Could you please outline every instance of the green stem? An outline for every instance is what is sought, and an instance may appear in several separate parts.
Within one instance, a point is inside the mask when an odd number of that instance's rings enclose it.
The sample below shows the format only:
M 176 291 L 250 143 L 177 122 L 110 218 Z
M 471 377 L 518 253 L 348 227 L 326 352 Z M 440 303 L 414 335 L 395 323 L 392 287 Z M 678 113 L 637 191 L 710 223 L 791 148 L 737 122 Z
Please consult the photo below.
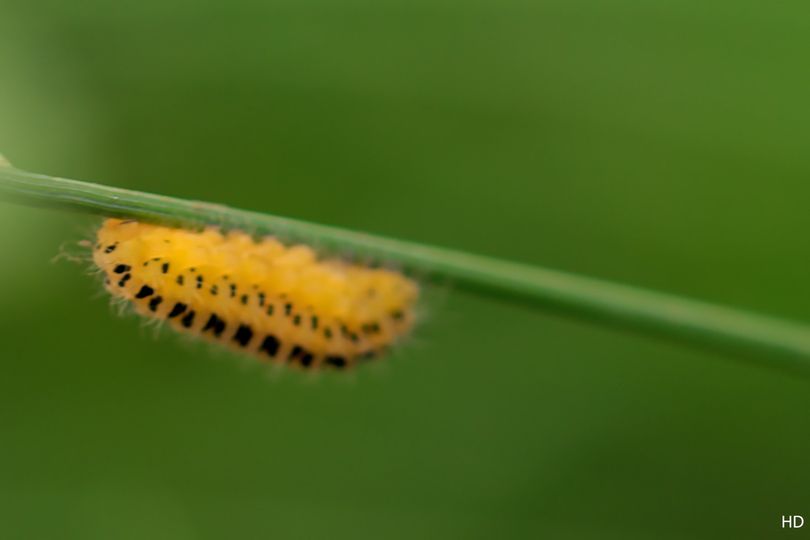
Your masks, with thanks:
M 753 354 L 766 364 L 810 370 L 810 328 L 804 325 L 680 297 L 551 270 L 461 252 L 375 236 L 266 214 L 234 209 L 219 205 L 180 199 L 30 173 L 7 166 L 0 166 L 0 195 L 31 204 L 59 207 L 107 216 L 151 221 L 169 225 L 196 227 L 209 224 L 252 231 L 257 234 L 275 234 L 291 241 L 304 242 L 329 249 L 360 254 L 380 260 L 398 263 L 407 269 L 431 276 L 449 278 L 461 287 L 527 300 L 545 307 L 614 325 L 656 334 L 662 334 L 690 342 L 719 346 Z

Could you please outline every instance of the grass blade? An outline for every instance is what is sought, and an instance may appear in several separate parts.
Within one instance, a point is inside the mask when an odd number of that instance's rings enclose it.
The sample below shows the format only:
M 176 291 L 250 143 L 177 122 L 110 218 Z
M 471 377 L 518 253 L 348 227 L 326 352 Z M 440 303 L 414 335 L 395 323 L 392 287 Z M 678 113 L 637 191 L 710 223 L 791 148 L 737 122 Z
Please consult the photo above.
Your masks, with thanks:
M 0 190 L 0 194 L 8 199 L 35 205 L 56 207 L 113 217 L 130 218 L 176 226 L 195 227 L 210 225 L 247 230 L 259 234 L 274 234 L 288 240 L 398 263 L 406 269 L 440 278 L 448 278 L 462 288 L 530 302 L 548 309 L 650 334 L 661 334 L 687 342 L 719 346 L 752 355 L 766 365 L 797 368 L 810 373 L 810 326 L 681 297 L 552 270 L 446 249 L 392 239 L 266 214 L 235 209 L 215 204 L 192 201 L 31 173 L 11 167 L 0 157 Z

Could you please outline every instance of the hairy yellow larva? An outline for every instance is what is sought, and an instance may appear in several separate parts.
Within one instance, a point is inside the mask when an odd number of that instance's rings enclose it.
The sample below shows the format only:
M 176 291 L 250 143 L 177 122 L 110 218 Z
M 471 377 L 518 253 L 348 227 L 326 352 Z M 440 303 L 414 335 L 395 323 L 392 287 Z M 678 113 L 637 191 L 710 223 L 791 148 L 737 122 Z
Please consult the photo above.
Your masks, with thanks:
M 233 346 L 260 358 L 307 367 L 327 366 L 341 368 L 355 364 L 358 360 L 377 356 L 411 329 L 414 322 L 414 306 L 420 290 L 415 282 L 394 271 L 351 264 L 335 259 L 320 259 L 310 247 L 302 245 L 286 246 L 271 236 L 257 242 L 243 232 L 222 233 L 212 228 L 199 232 L 108 218 L 98 231 L 92 259 L 106 276 L 105 283 L 111 294 L 131 302 L 138 313 L 151 318 L 167 320 L 173 328 Z

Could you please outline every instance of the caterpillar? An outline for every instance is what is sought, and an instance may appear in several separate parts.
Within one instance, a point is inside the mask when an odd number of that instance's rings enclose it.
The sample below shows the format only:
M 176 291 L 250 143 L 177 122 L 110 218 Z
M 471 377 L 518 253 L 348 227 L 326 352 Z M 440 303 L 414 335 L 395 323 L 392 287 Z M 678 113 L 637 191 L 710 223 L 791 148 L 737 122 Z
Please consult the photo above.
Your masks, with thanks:
M 399 272 L 349 263 L 338 259 L 322 259 L 307 245 L 286 245 L 271 236 L 257 241 L 242 231 L 223 233 L 214 227 L 196 231 L 161 226 L 130 220 L 106 219 L 98 230 L 93 251 L 93 261 L 103 274 L 106 288 L 112 295 L 128 301 L 141 316 L 166 321 L 175 330 L 225 344 L 264 360 L 307 368 L 323 366 L 341 369 L 380 355 L 395 342 L 410 331 L 414 323 L 414 306 L 419 294 L 419 285 Z

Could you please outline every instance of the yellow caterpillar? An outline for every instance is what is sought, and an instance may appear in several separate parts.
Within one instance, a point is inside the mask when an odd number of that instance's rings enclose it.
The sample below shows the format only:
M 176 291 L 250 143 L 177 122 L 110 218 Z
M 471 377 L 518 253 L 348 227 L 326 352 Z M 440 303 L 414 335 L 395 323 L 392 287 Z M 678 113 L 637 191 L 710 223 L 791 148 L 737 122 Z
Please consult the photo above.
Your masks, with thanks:
M 414 305 L 420 292 L 416 283 L 395 271 L 365 267 L 338 260 L 319 260 L 314 251 L 306 245 L 287 246 L 270 237 L 255 242 L 249 235 L 237 231 L 224 234 L 213 228 L 199 232 L 108 218 L 98 231 L 93 255 L 94 263 L 105 273 L 105 285 L 109 292 L 132 303 L 137 312 L 147 317 L 165 320 L 178 331 L 191 333 L 232 346 L 263 359 L 310 368 L 320 366 L 343 368 L 381 353 L 413 327 Z

